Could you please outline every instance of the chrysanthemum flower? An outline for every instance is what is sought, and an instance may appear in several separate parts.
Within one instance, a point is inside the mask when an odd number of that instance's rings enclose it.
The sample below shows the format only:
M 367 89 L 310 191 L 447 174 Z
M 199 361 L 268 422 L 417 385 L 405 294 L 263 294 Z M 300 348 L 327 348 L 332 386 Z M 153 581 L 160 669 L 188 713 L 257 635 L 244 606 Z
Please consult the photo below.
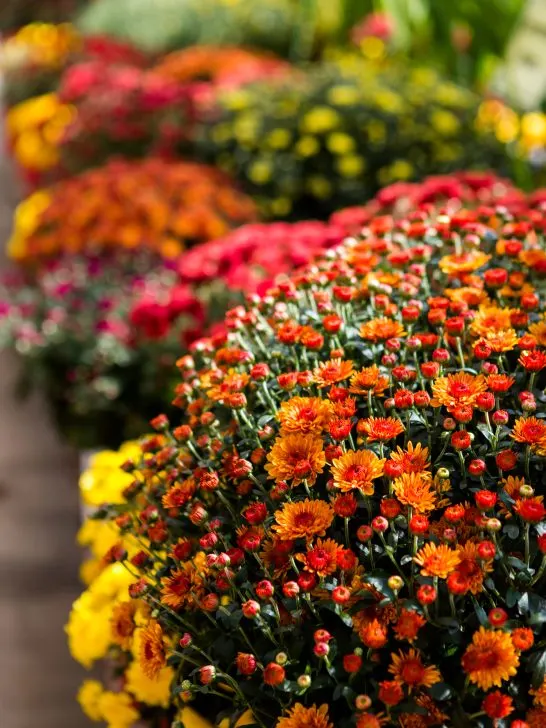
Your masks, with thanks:
M 313 378 L 318 387 L 323 388 L 347 379 L 353 374 L 353 362 L 340 359 L 331 359 L 327 361 L 319 363 L 313 372 Z
M 372 366 L 364 368 L 352 374 L 350 382 L 350 391 L 354 394 L 366 394 L 370 392 L 380 397 L 389 384 L 389 378 L 381 373 L 379 367 L 372 365 Z
M 426 623 L 426 621 L 417 611 L 408 609 L 402 608 L 396 622 L 393 627 L 397 639 L 402 640 L 406 640 L 411 643 L 417 638 L 419 631 Z
M 134 600 L 121 602 L 116 605 L 113 610 L 111 623 L 112 633 L 112 640 L 126 651 L 130 648 L 133 640 L 133 635 L 136 628 L 135 616 L 137 611 L 138 602 Z
M 485 697 L 482 704 L 482 708 L 489 718 L 494 720 L 498 720 L 506 717 L 512 713 L 514 709 L 513 705 L 513 701 L 511 697 L 502 693 L 499 691 L 493 691 Z
M 274 479 L 278 482 L 290 480 L 295 487 L 304 480 L 311 484 L 315 482 L 317 475 L 322 472 L 326 461 L 324 453 L 322 440 L 313 434 L 304 435 L 296 433 L 279 436 L 267 456 L 268 463 L 265 468 L 270 478 Z
M 382 475 L 385 459 L 380 459 L 373 452 L 365 450 L 354 451 L 350 450 L 340 457 L 334 460 L 332 465 L 331 472 L 334 482 L 334 486 L 343 492 L 349 491 L 356 488 L 366 495 L 371 495 L 374 491 L 374 486 L 373 481 Z
M 437 493 L 431 481 L 430 477 L 425 478 L 419 473 L 403 473 L 399 478 L 395 479 L 393 486 L 394 492 L 397 498 L 401 503 L 410 507 L 419 513 L 427 513 L 435 509 L 437 504 Z
M 322 705 L 319 709 L 314 705 L 308 708 L 304 707 L 301 703 L 296 703 L 288 712 L 286 716 L 280 718 L 276 724 L 276 728 L 334 728 L 334 724 L 329 721 L 327 705 Z
M 535 705 L 538 705 L 542 707 L 546 707 L 546 679 L 544 679 L 540 686 L 536 689 L 531 689 L 530 693 L 533 697 L 533 701 Z
M 162 667 L 166 664 L 166 654 L 163 633 L 161 626 L 157 621 L 151 620 L 143 630 L 140 637 L 140 646 L 139 659 L 143 672 L 151 679 L 157 676 Z
M 460 254 L 446 255 L 439 262 L 439 266 L 443 273 L 455 277 L 461 277 L 466 274 L 471 273 L 479 269 L 490 260 L 491 256 L 479 251 L 471 251 Z
M 405 429 L 400 419 L 389 417 L 369 417 L 358 421 L 357 430 L 360 434 L 365 434 L 369 442 L 379 441 L 384 442 L 394 439 Z
M 479 630 L 473 634 L 472 642 L 465 651 L 461 661 L 462 667 L 472 683 L 476 684 L 481 690 L 487 690 L 494 686 L 500 687 L 502 682 L 515 675 L 519 664 L 519 657 L 514 647 L 509 633 L 496 630 L 488 630 L 481 626 Z
M 423 447 L 420 442 L 415 445 L 410 441 L 405 449 L 398 446 L 396 450 L 391 451 L 390 455 L 390 459 L 401 466 L 403 473 L 419 473 L 423 477 L 428 477 L 429 469 L 429 452 L 427 447 Z
M 432 542 L 428 542 L 415 556 L 414 560 L 421 568 L 421 574 L 424 576 L 432 576 L 446 579 L 451 572 L 460 564 L 461 557 L 458 551 L 451 549 L 448 545 L 444 544 L 437 545 Z
M 307 499 L 303 501 L 285 503 L 281 509 L 275 513 L 275 524 L 272 528 L 281 540 L 294 540 L 300 538 L 310 539 L 315 536 L 324 536 L 334 517 L 334 510 L 329 504 L 321 500 L 311 500 Z
M 496 305 L 482 304 L 479 308 L 470 325 L 470 332 L 475 336 L 486 337 L 491 333 L 496 333 L 511 329 L 511 319 L 512 309 L 508 308 L 502 308 Z
M 533 417 L 520 417 L 515 421 L 511 436 L 515 441 L 535 447 L 542 443 L 546 438 L 546 421 Z
M 518 337 L 514 329 L 509 328 L 498 331 L 490 332 L 482 336 L 478 341 L 476 345 L 485 344 L 489 346 L 494 353 L 501 353 L 513 350 L 517 345 L 518 341 Z
M 365 340 L 375 342 L 395 338 L 399 338 L 405 336 L 406 332 L 402 324 L 387 317 L 381 317 L 367 322 L 360 327 L 359 334 Z
M 443 405 L 450 411 L 452 409 L 460 405 L 467 405 L 474 406 L 478 395 L 487 389 L 486 381 L 484 375 L 472 375 L 465 372 L 459 372 L 455 374 L 450 374 L 445 377 L 440 377 L 433 382 L 432 388 L 434 397 L 431 402 L 432 406 L 437 407 Z
M 407 685 L 410 692 L 414 689 L 421 687 L 429 687 L 441 681 L 442 677 L 437 667 L 424 665 L 420 654 L 416 649 L 412 648 L 407 652 L 400 651 L 398 654 L 391 654 L 391 664 L 388 671 L 393 675 L 395 680 L 403 684 Z
M 333 415 L 333 406 L 330 401 L 317 397 L 294 397 L 289 400 L 282 403 L 278 415 L 279 420 L 281 424 L 281 429 L 283 433 L 320 434 L 327 426 Z
M 303 563 L 306 570 L 317 574 L 321 578 L 333 573 L 338 569 L 338 555 L 341 551 L 341 547 L 337 542 L 332 539 L 321 539 L 319 538 L 314 545 L 309 547 L 306 554 L 299 554 L 295 557 Z

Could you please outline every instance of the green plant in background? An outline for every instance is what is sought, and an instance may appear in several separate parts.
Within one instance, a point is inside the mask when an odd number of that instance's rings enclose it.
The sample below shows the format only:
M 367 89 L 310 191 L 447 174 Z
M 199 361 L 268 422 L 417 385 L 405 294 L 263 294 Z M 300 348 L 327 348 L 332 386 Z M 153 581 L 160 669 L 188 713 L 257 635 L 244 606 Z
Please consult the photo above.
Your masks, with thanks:
M 480 101 L 473 93 L 447 81 L 430 69 L 389 65 L 384 68 L 363 60 L 356 55 L 347 55 L 334 62 L 313 67 L 308 74 L 295 76 L 266 87 L 262 84 L 224 93 L 219 99 L 219 105 L 202 125 L 197 152 L 239 178 L 257 198 L 266 214 L 276 217 L 322 217 L 341 207 L 360 203 L 375 193 L 379 187 L 398 180 L 418 179 L 428 174 L 446 172 L 467 167 L 488 167 L 506 171 L 508 163 L 505 147 L 490 130 L 478 130 L 475 123 Z
M 294 27 L 298 14 L 296 5 L 287 0 L 200 0 L 113 0 L 97 0 L 85 8 L 77 23 L 84 33 L 106 33 L 129 40 L 145 50 L 158 53 L 197 44 L 220 44 L 253 46 L 269 49 L 284 55 L 288 54 L 293 41 Z
M 341 38 L 369 12 L 385 12 L 393 22 L 393 47 L 406 56 L 432 64 L 460 82 L 472 84 L 481 84 L 487 81 L 495 65 L 502 57 L 507 43 L 526 0 L 453 0 L 449 3 L 442 0 L 342 0 L 343 8 L 341 30 Z

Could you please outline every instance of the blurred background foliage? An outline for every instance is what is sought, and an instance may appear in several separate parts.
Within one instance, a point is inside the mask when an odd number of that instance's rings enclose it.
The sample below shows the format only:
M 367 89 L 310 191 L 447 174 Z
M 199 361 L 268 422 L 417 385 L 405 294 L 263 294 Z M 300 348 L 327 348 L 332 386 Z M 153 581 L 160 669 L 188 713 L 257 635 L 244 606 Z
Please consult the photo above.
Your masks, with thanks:
M 294 59 L 307 59 L 316 56 L 329 44 L 344 44 L 351 38 L 351 30 L 371 13 L 386 13 L 392 24 L 391 44 L 394 51 L 416 60 L 429 62 L 459 81 L 479 85 L 484 83 L 503 54 L 507 42 L 517 22 L 526 0 L 365 0 L 263 0 L 256 2 L 249 0 L 91 0 L 80 15 L 80 26 L 84 32 L 95 33 L 105 32 L 121 36 L 136 43 L 148 51 L 159 52 L 198 43 L 241 44 L 269 49 Z

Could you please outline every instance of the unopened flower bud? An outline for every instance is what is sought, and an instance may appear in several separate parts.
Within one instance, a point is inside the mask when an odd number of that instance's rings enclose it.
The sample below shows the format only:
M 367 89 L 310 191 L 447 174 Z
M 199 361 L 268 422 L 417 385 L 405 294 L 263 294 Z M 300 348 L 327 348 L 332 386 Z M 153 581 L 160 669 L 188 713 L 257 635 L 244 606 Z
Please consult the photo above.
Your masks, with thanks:
M 327 642 L 317 642 L 314 647 L 314 653 L 317 657 L 322 658 L 327 657 L 330 651 L 330 648 Z
M 305 674 L 302 674 L 304 675 L 301 675 L 297 678 L 297 682 L 298 686 L 302 689 L 306 689 L 310 687 L 312 681 L 310 676 Z
M 485 526 L 487 530 L 488 530 L 492 532 L 499 532 L 502 527 L 502 525 L 499 519 L 495 518 L 489 518 L 491 519 L 487 519 Z
M 355 705 L 356 709 L 360 711 L 364 711 L 368 710 L 371 706 L 372 702 L 371 698 L 367 695 L 358 695 L 355 699 Z
M 250 619 L 254 619 L 257 615 L 258 616 L 261 610 L 260 605 L 257 601 L 253 600 L 249 600 L 242 605 L 242 609 L 244 616 Z
M 533 496 L 535 491 L 533 487 L 529 485 L 525 484 L 519 488 L 519 493 L 521 497 L 525 498 L 529 498 Z
M 401 590 L 404 585 L 404 581 L 399 575 L 393 575 L 389 577 L 387 584 L 392 591 L 397 592 Z

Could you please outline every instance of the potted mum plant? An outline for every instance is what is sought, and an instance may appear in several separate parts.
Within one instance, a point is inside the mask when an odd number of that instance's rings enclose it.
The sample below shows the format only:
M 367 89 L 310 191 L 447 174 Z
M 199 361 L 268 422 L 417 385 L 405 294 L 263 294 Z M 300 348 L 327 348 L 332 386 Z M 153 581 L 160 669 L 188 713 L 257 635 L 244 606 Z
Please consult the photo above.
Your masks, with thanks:
M 180 357 L 175 416 L 159 415 L 151 422 L 156 431 L 122 467 L 132 478 L 120 502 L 102 505 L 96 517 L 119 528 L 120 538 L 109 550 L 104 562 L 125 565 L 132 575 L 128 596 L 149 606 L 145 624 L 125 621 L 122 635 L 140 634 L 139 665 L 151 680 L 167 667 L 174 671 L 168 714 L 177 728 L 192 726 L 183 713 L 188 704 L 214 724 L 235 725 L 242 716 L 256 728 L 425 728 L 429 726 L 538 728 L 546 722 L 546 601 L 542 595 L 546 563 L 546 510 L 543 501 L 546 459 L 545 378 L 546 358 L 544 210 L 512 215 L 504 208 L 429 212 L 407 218 L 373 217 L 355 237 L 300 273 L 279 279 L 268 295 L 228 312 L 225 333 L 195 344 L 192 354 Z M 131 536 L 139 539 L 136 554 L 124 544 Z

